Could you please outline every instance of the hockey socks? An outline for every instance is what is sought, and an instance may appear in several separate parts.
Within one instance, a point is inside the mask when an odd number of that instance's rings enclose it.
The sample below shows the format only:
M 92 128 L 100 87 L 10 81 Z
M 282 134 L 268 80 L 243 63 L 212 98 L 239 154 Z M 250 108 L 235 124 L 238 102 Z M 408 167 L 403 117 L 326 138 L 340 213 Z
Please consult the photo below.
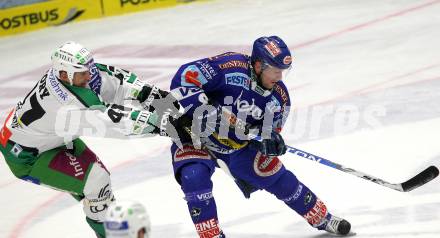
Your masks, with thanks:
M 315 228 L 324 229 L 327 221 L 326 216 L 330 215 L 327 210 L 327 208 L 323 202 L 306 186 L 300 182 L 292 172 L 286 170 L 282 176 L 272 185 L 265 189 L 269 192 L 273 194 L 280 200 L 281 200 L 288 206 L 295 211 L 300 215 L 306 219 L 309 224 Z M 324 225 L 324 228 L 320 227 Z
M 94 230 L 97 237 L 100 238 L 105 238 L 105 229 L 103 223 L 86 217 L 86 220 L 90 227 Z
M 213 185 L 211 179 L 210 180 L 211 174 L 209 168 L 202 164 L 198 163 L 194 163 L 186 166 L 181 169 L 181 187 L 185 194 L 185 199 L 187 203 L 189 211 L 197 232 L 200 238 L 215 238 L 224 237 L 221 232 L 218 223 L 217 211 L 215 201 L 212 194 L 212 189 Z

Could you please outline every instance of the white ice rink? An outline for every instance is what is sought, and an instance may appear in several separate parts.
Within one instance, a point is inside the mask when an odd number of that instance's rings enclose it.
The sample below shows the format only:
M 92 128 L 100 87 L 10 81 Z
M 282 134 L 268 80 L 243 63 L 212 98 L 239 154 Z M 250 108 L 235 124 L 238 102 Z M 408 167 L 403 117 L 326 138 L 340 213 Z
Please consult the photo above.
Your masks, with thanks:
M 146 80 L 167 90 L 172 75 L 181 63 L 229 51 L 237 51 L 249 53 L 253 40 L 262 35 L 280 35 L 294 52 L 293 70 L 285 82 L 293 99 L 294 110 L 283 133 L 287 143 L 334 161 L 371 174 L 391 182 L 402 182 L 432 164 L 440 166 L 440 0 L 245 0 L 239 1 L 225 0 L 190 4 L 172 8 L 70 24 L 29 33 L 0 39 L 0 116 L 2 124 L 7 111 L 30 90 L 49 65 L 51 51 L 67 40 L 76 40 L 95 52 L 95 61 L 122 66 L 139 74 Z M 358 238 L 408 237 L 429 238 L 440 237 L 440 178 L 410 193 L 400 193 L 310 161 L 286 153 L 282 158 L 284 164 L 325 201 L 331 212 L 350 221 Z M 128 141 L 107 139 L 85 138 L 87 143 L 111 170 L 115 194 L 118 199 L 137 200 L 146 205 L 152 221 L 152 238 L 196 237 L 181 191 L 173 177 L 169 149 L 170 141 L 166 138 L 155 137 Z M 0 238 L 94 237 L 85 220 L 81 205 L 68 195 L 43 187 L 20 181 L 13 176 L 3 159 L 0 159 Z M 217 202 L 221 226 L 229 238 L 248 238 L 329 237 L 325 233 L 314 230 L 299 216 L 269 194 L 260 191 L 253 194 L 250 200 L 245 200 L 232 180 L 219 170 L 214 175 L 214 194 Z

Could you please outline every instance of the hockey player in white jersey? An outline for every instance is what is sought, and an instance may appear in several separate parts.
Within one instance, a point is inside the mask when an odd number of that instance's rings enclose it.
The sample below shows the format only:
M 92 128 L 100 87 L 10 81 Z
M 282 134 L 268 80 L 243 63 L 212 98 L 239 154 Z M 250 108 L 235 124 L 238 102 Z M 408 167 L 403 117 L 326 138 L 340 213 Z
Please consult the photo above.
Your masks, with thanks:
M 163 92 L 157 88 L 143 82 L 133 73 L 116 67 L 95 63 L 91 53 L 81 45 L 73 42 L 67 42 L 58 48 L 52 55 L 52 66 L 27 95 L 8 114 L 0 133 L 0 149 L 12 173 L 20 179 L 70 193 L 79 201 L 83 200 L 83 208 L 88 223 L 98 237 L 105 237 L 103 222 L 107 208 L 114 200 L 108 171 L 98 158 L 79 137 L 93 134 L 105 137 L 125 138 L 131 136 L 140 136 L 158 133 L 157 123 L 160 118 L 149 104 L 155 97 Z M 141 110 L 127 106 L 127 101 L 137 101 Z

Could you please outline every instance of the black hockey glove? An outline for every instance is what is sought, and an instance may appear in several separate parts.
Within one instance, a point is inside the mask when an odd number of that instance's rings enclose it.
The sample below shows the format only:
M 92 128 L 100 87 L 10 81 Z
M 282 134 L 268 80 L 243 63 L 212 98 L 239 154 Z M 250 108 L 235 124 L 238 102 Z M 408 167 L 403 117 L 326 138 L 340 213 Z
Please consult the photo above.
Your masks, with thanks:
M 280 156 L 286 153 L 287 149 L 287 148 L 281 135 L 277 132 L 276 131 L 272 131 L 270 139 L 262 139 L 261 141 L 255 140 L 251 140 L 249 145 L 253 148 L 259 151 L 264 155 L 269 156 Z

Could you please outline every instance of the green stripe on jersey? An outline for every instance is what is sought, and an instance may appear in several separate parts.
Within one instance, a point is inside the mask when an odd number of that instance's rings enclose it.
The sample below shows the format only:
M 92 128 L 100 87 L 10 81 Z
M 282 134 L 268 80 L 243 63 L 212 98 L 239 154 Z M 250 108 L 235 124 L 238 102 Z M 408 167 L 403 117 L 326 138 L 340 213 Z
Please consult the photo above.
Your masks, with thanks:
M 66 88 L 85 106 L 88 107 L 100 105 L 104 105 L 104 104 L 100 99 L 97 94 L 90 89 L 81 87 L 73 86 L 75 85 L 70 85 L 61 81 Z

